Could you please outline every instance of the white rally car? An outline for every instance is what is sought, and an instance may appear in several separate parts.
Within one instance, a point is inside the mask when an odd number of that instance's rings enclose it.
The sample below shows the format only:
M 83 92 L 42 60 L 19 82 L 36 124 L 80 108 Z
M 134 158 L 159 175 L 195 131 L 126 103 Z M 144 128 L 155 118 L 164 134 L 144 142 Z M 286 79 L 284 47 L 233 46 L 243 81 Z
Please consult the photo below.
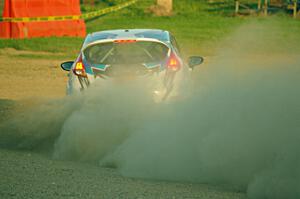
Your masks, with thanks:
M 97 81 L 105 81 L 108 79 L 131 79 L 138 78 L 153 81 L 153 89 L 151 92 L 160 97 L 160 100 L 163 101 L 170 97 L 176 91 L 175 84 L 176 79 L 180 80 L 179 76 L 189 69 L 193 69 L 193 67 L 202 63 L 204 58 L 197 56 L 190 57 L 186 65 L 180 54 L 180 50 L 174 37 L 168 31 L 149 29 L 130 29 L 128 30 L 112 30 L 97 32 L 87 35 L 83 44 L 80 52 L 76 60 L 62 63 L 61 66 L 64 70 L 69 71 L 69 79 L 67 87 L 67 93 L 70 94 L 82 91 L 86 89 L 92 84 Z

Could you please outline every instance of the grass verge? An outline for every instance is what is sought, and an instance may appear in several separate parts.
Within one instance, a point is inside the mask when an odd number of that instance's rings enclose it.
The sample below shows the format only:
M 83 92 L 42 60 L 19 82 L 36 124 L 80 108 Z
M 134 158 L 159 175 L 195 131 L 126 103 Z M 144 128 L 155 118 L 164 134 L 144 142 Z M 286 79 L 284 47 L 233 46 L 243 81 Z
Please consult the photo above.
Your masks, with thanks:
M 192 0 L 187 0 L 175 1 L 174 10 L 174 15 L 169 17 L 156 17 L 146 10 L 156 2 L 153 0 L 145 0 L 139 2 L 135 5 L 117 12 L 106 15 L 90 21 L 86 23 L 88 33 L 98 31 L 109 29 L 149 28 L 153 28 L 169 30 L 174 34 L 181 45 L 184 52 L 188 54 L 195 53 L 205 55 L 212 54 L 220 41 L 239 26 L 244 23 L 254 20 L 261 22 L 275 17 L 264 18 L 246 17 L 233 17 L 227 16 L 220 12 L 210 11 L 212 7 L 216 9 L 216 5 L 210 5 L 202 1 Z M 53 37 L 49 38 L 17 39 L 5 40 L 0 40 L 0 48 L 13 48 L 19 50 L 42 51 L 63 53 L 69 57 L 77 53 L 83 40 L 82 38 L 74 38 L 66 37 L 60 38 Z M 292 19 L 284 15 L 280 16 L 275 16 L 278 24 L 294 31 L 300 32 L 300 22 Z M 88 12 L 101 7 L 109 5 L 114 5 L 115 1 L 104 1 L 93 8 L 86 6 L 82 8 L 83 12 Z M 288 30 L 285 36 L 290 36 Z

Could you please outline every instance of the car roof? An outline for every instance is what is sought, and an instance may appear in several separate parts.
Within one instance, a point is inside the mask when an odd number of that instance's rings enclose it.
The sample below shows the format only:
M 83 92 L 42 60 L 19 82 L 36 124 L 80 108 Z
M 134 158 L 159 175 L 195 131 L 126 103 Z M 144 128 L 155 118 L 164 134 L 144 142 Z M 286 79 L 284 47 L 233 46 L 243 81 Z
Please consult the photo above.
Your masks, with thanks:
M 96 41 L 107 39 L 118 39 L 129 38 L 133 39 L 142 38 L 156 39 L 162 42 L 168 42 L 169 40 L 169 32 L 164 30 L 154 29 L 121 29 L 117 30 L 110 30 L 95 32 L 90 34 L 86 37 L 85 44 L 86 45 Z

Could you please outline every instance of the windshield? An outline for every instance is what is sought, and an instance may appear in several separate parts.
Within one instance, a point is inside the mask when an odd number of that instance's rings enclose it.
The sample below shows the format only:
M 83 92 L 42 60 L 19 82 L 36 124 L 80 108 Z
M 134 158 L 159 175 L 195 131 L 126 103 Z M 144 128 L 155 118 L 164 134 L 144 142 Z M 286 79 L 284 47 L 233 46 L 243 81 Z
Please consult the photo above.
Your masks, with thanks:
M 125 43 L 116 43 L 112 42 L 96 44 L 88 47 L 83 52 L 86 60 L 91 64 L 103 64 L 107 65 L 120 64 L 141 64 L 148 63 L 159 62 L 163 61 L 166 57 L 168 53 L 169 48 L 163 44 L 157 42 L 141 41 Z

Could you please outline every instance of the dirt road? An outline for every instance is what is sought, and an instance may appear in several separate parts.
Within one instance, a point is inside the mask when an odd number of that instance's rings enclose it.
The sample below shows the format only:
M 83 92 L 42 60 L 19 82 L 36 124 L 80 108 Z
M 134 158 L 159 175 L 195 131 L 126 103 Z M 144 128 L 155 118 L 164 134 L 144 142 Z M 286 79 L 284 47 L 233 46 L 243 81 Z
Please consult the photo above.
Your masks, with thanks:
M 97 165 L 80 163 L 63 161 L 56 161 L 42 155 L 35 153 L 23 151 L 10 151 L 1 149 L 0 154 L 1 161 L 0 168 L 0 197 L 3 198 L 142 198 L 203 198 L 244 198 L 242 193 L 234 193 L 214 187 L 198 184 L 178 183 L 151 181 L 147 181 L 136 179 L 125 178 L 119 175 L 115 170 L 111 169 L 101 168 Z
M 47 151 L 29 150 L 31 151 L 22 150 L 8 149 L 3 146 L 0 150 L 0 198 L 6 199 L 13 198 L 101 198 L 165 198 L 228 198 L 232 199 L 237 198 L 245 198 L 245 194 L 226 190 L 225 188 L 211 186 L 200 184 L 157 181 L 152 181 L 140 179 L 134 179 L 122 177 L 116 170 L 101 167 L 96 163 L 85 163 L 54 160 L 51 157 L 51 152 Z M 30 109 L 29 103 L 35 103 L 36 99 L 62 98 L 65 94 L 65 85 L 67 80 L 66 73 L 60 70 L 59 63 L 64 60 L 47 59 L 47 56 L 54 56 L 50 53 L 39 53 L 18 51 L 11 49 L 0 50 L 0 111 L 1 115 L 0 122 L 4 122 L 12 115 L 18 115 L 18 110 Z M 0 132 L 2 135 L 6 132 Z
M 28 98 L 33 98 L 37 97 L 42 98 L 56 97 L 60 97 L 64 96 L 65 92 L 66 74 L 60 70 L 59 64 L 61 60 L 50 59 L 56 54 L 43 52 L 40 53 L 24 51 L 17 51 L 13 49 L 2 49 L 0 52 L 0 87 L 1 93 L 0 95 L 1 99 L 10 99 L 14 100 Z

